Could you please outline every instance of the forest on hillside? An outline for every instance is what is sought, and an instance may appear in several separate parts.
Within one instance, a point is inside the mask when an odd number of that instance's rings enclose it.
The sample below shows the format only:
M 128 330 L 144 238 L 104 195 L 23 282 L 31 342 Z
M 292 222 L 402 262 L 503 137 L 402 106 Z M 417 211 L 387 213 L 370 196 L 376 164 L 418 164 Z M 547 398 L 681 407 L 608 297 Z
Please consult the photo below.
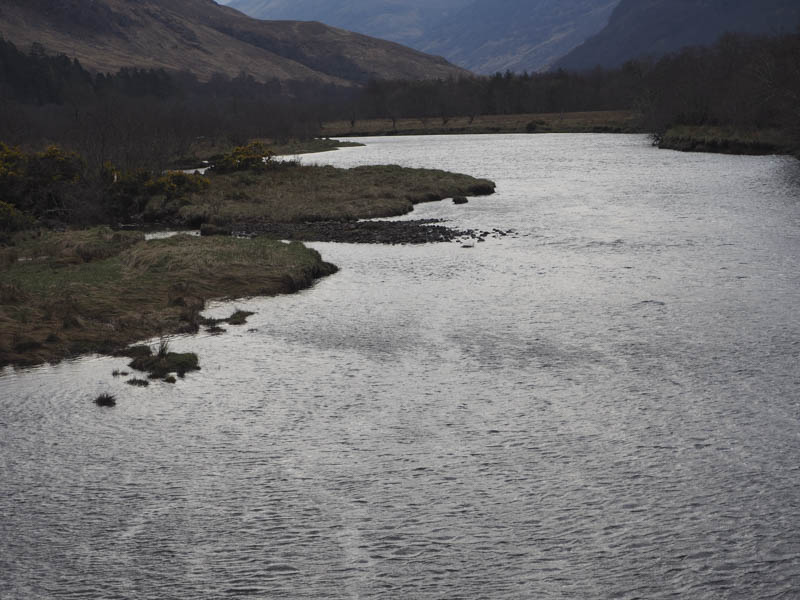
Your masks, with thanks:
M 372 81 L 362 87 L 338 87 L 310 82 L 259 82 L 244 73 L 234 79 L 220 74 L 202 82 L 192 74 L 128 68 L 112 74 L 92 73 L 67 56 L 51 56 L 39 44 L 24 52 L 0 38 L 0 187 L 0 203 L 15 210 L 36 195 L 37 212 L 29 217 L 90 220 L 92 203 L 101 202 L 109 174 L 137 174 L 130 181 L 159 176 L 163 170 L 215 148 L 232 148 L 254 138 L 282 140 L 318 137 L 324 122 L 340 120 L 386 119 L 388 123 L 400 118 L 441 119 L 443 124 L 453 117 L 477 119 L 490 115 L 629 109 L 639 113 L 642 130 L 652 132 L 657 139 L 675 126 L 728 127 L 741 131 L 776 129 L 796 152 L 800 145 L 800 33 L 777 37 L 726 35 L 711 47 L 690 48 L 657 60 L 631 61 L 618 69 L 538 74 L 511 74 L 428 81 Z M 20 178 L 15 165 L 33 165 L 31 179 Z M 65 203 L 86 209 L 60 212 Z M 82 204 L 81 195 L 95 199 Z
M 324 121 L 369 119 L 478 117 L 486 115 L 633 109 L 642 114 L 644 128 L 657 134 L 676 124 L 729 125 L 739 128 L 780 127 L 796 135 L 800 120 L 800 33 L 776 37 L 726 34 L 712 47 L 693 47 L 657 60 L 630 61 L 618 69 L 534 74 L 499 73 L 489 77 L 468 77 L 422 81 L 371 81 L 359 89 L 308 82 L 260 82 L 243 73 L 234 79 L 220 74 L 203 83 L 192 74 L 128 68 L 113 74 L 90 73 L 72 58 L 48 55 L 39 44 L 24 52 L 0 38 L 0 141 L 34 146 L 49 142 L 63 145 L 95 159 L 97 165 L 108 160 L 123 167 L 161 167 L 190 151 L 193 141 L 203 138 L 241 143 L 256 136 L 282 139 L 315 136 Z

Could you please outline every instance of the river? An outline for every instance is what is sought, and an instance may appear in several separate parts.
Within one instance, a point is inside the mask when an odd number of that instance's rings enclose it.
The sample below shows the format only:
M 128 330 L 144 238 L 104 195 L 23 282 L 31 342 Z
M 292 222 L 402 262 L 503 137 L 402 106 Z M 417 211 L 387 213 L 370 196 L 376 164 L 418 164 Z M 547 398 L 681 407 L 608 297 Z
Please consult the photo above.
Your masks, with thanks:
M 457 206 L 448 201 L 419 205 L 410 218 L 440 218 L 461 229 L 514 231 L 482 242 L 411 246 L 313 244 L 342 270 L 297 295 L 213 305 L 211 314 L 229 314 L 233 306 L 257 312 L 248 323 L 219 336 L 202 335 L 173 338 L 172 347 L 198 352 L 203 369 L 176 383 L 133 389 L 111 373 L 126 366 L 123 359 L 94 357 L 0 375 L 0 598 L 309 598 L 730 599 L 798 598 L 800 585 L 800 162 L 784 157 L 743 157 L 658 151 L 641 135 L 499 135 L 365 139 L 366 146 L 302 158 L 339 166 L 388 163 L 455 170 L 497 181 L 497 194 Z M 116 408 L 100 409 L 91 400 L 105 390 L 118 395 Z

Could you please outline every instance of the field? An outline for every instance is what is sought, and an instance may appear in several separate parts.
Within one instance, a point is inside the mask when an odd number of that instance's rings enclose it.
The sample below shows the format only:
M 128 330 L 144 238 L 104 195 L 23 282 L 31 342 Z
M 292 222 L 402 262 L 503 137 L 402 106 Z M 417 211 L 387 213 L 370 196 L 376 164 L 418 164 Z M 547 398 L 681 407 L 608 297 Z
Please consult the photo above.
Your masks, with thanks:
M 418 119 L 383 119 L 329 122 L 324 124 L 321 135 L 330 137 L 390 135 L 404 135 L 486 133 L 560 133 L 603 132 L 626 133 L 641 132 L 638 113 L 630 111 L 595 111 L 588 112 L 523 114 L 464 117 L 452 117 L 445 122 L 440 118 Z

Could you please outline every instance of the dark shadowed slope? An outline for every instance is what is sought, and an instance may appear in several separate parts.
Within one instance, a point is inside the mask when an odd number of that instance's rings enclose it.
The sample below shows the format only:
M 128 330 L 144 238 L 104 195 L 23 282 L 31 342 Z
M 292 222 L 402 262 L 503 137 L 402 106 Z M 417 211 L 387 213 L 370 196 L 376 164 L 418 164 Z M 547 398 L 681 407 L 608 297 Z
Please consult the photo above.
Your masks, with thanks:
M 519 71 L 544 71 L 556 60 L 602 29 L 618 0 L 341 0 L 230 0 L 229 5 L 258 18 L 314 20 L 407 44 L 424 51 L 443 56 L 452 62 L 476 72 L 491 73 L 508 70 Z
M 766 33 L 771 34 L 794 31 L 800 24 L 800 2 L 796 0 L 623 0 L 612 15 L 607 27 L 556 63 L 557 67 L 572 69 L 587 69 L 595 66 L 616 67 L 631 59 L 646 55 L 659 56 L 686 46 L 711 44 L 725 32 Z
M 421 39 L 430 25 L 450 15 L 469 4 L 474 0 L 269 0 L 227 0 L 226 4 L 256 18 L 269 19 L 302 20 L 320 21 L 330 25 L 417 47 L 416 42 Z
M 546 70 L 559 58 L 602 29 L 619 0 L 477 0 L 453 17 L 445 20 L 427 32 L 419 47 L 427 51 L 445 56 L 453 62 L 480 73 L 491 73 L 508 70 L 519 72 Z

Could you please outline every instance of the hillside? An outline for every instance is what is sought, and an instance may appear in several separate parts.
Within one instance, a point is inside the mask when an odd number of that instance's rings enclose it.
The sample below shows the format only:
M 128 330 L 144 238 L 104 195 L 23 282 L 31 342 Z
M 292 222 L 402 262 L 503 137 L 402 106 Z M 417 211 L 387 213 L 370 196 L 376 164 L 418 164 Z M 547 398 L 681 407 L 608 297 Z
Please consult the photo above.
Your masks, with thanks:
M 227 0 L 221 2 L 256 18 L 295 20 L 320 21 L 329 25 L 417 47 L 416 42 L 421 39 L 430 25 L 443 19 L 469 4 L 473 0 L 341 0 L 334 2 L 327 0 Z
M 420 50 L 443 56 L 452 62 L 472 71 L 490 74 L 499 71 L 545 71 L 553 62 L 602 29 L 618 0 L 342 0 L 336 3 L 325 0 L 229 0 L 229 5 L 258 18 L 313 20 L 404 43 Z
M 244 71 L 259 80 L 314 80 L 342 84 L 367 81 L 370 77 L 424 79 L 463 74 L 462 70 L 442 59 L 393 43 L 313 22 L 261 21 L 209 0 L 5 0 L 0 6 L 0 35 L 24 49 L 38 41 L 50 52 L 62 53 L 78 58 L 84 66 L 101 71 L 115 71 L 124 66 L 163 68 L 174 71 L 189 70 L 205 80 L 217 72 L 235 76 Z
M 443 55 L 453 62 L 476 72 L 490 74 L 500 71 L 510 70 L 515 72 L 547 70 L 555 61 L 603 28 L 619 0 L 540 0 L 532 2 L 528 0 L 475 0 L 472 4 L 429 30 L 417 47 L 429 52 Z
M 759 33 L 772 34 L 795 31 L 800 23 L 800 3 L 796 0 L 622 0 L 603 30 L 557 62 L 555 66 L 570 69 L 588 69 L 598 65 L 605 67 L 616 67 L 631 59 L 647 55 L 657 57 L 689 45 L 709 45 L 726 32 Z

